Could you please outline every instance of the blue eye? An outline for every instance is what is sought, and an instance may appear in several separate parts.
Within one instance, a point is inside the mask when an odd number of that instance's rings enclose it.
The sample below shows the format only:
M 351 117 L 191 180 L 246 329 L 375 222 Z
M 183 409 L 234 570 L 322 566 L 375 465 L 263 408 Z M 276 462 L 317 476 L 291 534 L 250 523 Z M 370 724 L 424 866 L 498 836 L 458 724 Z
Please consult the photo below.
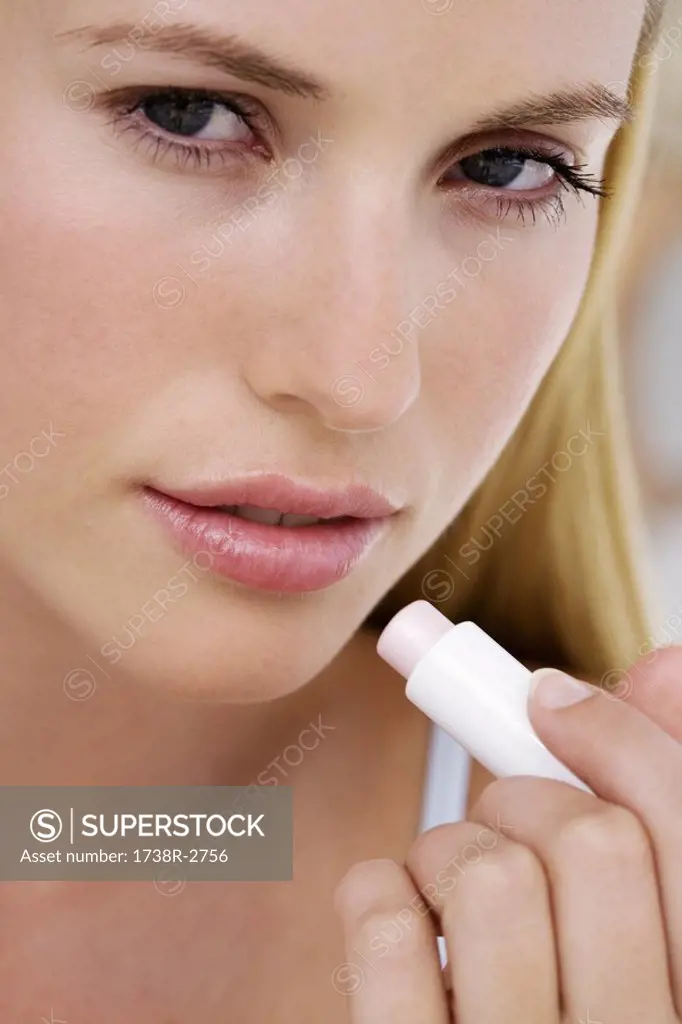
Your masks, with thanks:
M 269 163 L 272 159 L 272 151 L 267 139 L 272 132 L 272 122 L 261 104 L 247 97 L 167 86 L 162 88 L 125 88 L 101 94 L 96 106 L 112 115 L 109 123 L 117 134 L 132 140 L 136 151 L 147 151 L 152 163 L 172 162 L 176 169 L 206 173 L 245 169 L 247 159 L 254 158 Z
M 551 182 L 555 176 L 555 170 L 548 164 L 534 159 L 526 153 L 504 148 L 494 148 L 485 150 L 461 160 L 458 166 L 465 178 L 478 184 L 494 188 L 511 189 L 529 191 L 541 188 Z
M 461 158 L 440 177 L 439 184 L 446 191 L 472 209 L 492 203 L 496 206 L 496 217 L 501 218 L 515 212 L 519 222 L 524 223 L 528 214 L 535 224 L 537 212 L 544 212 L 552 224 L 557 224 L 565 213 L 564 192 L 581 199 L 583 193 L 604 198 L 609 194 L 604 182 L 590 174 L 584 165 L 577 164 L 556 148 L 551 152 L 538 145 L 489 146 Z
M 218 141 L 249 142 L 253 138 L 253 134 L 243 114 L 229 106 L 226 102 L 209 97 L 190 93 L 176 93 L 166 92 L 147 96 L 139 104 L 137 109 L 149 122 L 169 134 L 210 141 Z

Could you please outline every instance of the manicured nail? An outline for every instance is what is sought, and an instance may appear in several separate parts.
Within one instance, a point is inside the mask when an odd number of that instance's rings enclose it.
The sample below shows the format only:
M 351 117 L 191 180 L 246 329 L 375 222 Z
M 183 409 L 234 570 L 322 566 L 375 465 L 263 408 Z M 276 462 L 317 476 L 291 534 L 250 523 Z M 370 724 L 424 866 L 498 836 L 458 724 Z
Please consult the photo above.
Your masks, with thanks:
M 598 693 L 597 689 L 562 672 L 549 668 L 534 671 L 531 681 L 531 695 L 538 706 L 549 709 L 556 709 L 566 707 L 591 697 Z

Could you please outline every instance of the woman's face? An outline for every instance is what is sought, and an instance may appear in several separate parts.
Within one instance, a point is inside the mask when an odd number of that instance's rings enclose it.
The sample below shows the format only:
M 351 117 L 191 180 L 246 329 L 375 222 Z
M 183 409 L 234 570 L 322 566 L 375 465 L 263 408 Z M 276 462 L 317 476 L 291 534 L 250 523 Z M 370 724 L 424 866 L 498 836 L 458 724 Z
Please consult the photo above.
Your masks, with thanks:
M 448 0 L 230 0 L 2 0 L 3 158 L 0 168 L 3 334 L 0 362 L 0 542 L 7 594 L 25 590 L 74 637 L 74 666 L 93 660 L 108 674 L 130 673 L 143 682 L 247 701 L 291 692 L 328 664 L 374 606 L 451 521 L 506 443 L 568 332 L 586 280 L 597 225 L 597 186 L 620 106 L 602 94 L 602 86 L 627 80 L 644 13 L 644 1 Z M 185 506 L 173 521 L 151 510 L 144 493 L 187 494 L 198 504 L 255 505 L 227 487 L 236 479 L 274 473 L 325 492 L 366 484 L 397 509 L 378 524 L 306 527 L 257 528 L 231 513 L 193 513 L 210 551 L 193 557 Z M 282 511 L 302 511 L 283 485 L 272 505 Z

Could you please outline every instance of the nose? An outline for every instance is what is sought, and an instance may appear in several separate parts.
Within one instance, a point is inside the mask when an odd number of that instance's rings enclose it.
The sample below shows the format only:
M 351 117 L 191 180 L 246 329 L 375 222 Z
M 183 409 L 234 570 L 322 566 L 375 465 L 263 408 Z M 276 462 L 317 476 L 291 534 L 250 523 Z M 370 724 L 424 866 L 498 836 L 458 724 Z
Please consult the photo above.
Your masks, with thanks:
M 339 202 L 339 194 L 298 196 L 287 211 L 286 236 L 276 248 L 280 264 L 271 268 L 256 321 L 258 331 L 242 361 L 242 375 L 258 399 L 281 412 L 298 412 L 313 416 L 331 430 L 351 432 L 379 431 L 393 424 L 412 406 L 420 391 L 419 347 L 405 326 L 411 291 L 415 296 L 418 287 L 410 272 L 411 227 L 407 217 L 395 217 L 395 200 L 384 181 L 373 189 L 365 181 Z

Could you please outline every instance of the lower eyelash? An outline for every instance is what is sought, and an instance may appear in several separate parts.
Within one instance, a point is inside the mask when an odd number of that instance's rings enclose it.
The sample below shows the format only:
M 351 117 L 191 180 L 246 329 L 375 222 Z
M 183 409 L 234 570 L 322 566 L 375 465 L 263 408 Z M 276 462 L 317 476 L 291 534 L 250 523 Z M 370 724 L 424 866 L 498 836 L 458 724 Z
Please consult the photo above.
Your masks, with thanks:
M 512 210 L 516 210 L 518 222 L 525 225 L 528 215 L 532 220 L 532 224 L 536 225 L 538 213 L 544 215 L 553 227 L 558 227 L 566 215 L 565 205 L 561 194 L 556 194 L 538 199 L 521 198 L 499 195 L 495 197 L 497 208 L 497 216 L 501 219 L 506 219 Z
M 136 149 L 143 145 L 147 146 L 153 162 L 159 161 L 169 154 L 176 162 L 179 169 L 191 168 L 197 170 L 208 170 L 213 166 L 215 160 L 220 161 L 223 166 L 241 155 L 238 151 L 222 149 L 213 150 L 195 143 L 171 140 L 151 130 L 145 130 L 136 125 L 123 126 L 122 131 L 132 130 L 136 137 L 133 144 Z
M 571 192 L 579 202 L 584 205 L 586 194 L 596 198 L 608 199 L 612 193 L 606 186 L 604 180 L 597 179 L 585 172 L 582 167 L 570 167 L 566 165 L 560 166 L 556 163 L 555 170 L 557 177 L 557 181 L 561 191 L 552 196 L 537 201 L 532 211 L 533 224 L 536 220 L 536 209 L 545 214 L 550 223 L 557 228 L 566 215 L 566 209 L 561 192 Z M 519 212 L 523 222 L 524 211 L 521 207 Z
M 235 146 L 220 146 L 212 147 L 192 142 L 190 137 L 185 141 L 169 137 L 141 123 L 135 116 L 135 112 L 127 110 L 116 110 L 108 123 L 117 135 L 131 135 L 131 147 L 136 151 L 142 146 L 146 147 L 145 154 L 150 156 L 153 164 L 167 156 L 176 161 L 178 169 L 209 170 L 214 167 L 216 161 L 223 167 L 240 160 L 245 160 L 249 155 Z
M 535 224 L 538 212 L 543 213 L 551 224 L 557 228 L 567 213 L 561 192 L 570 192 L 584 205 L 584 195 L 608 199 L 611 191 L 606 188 L 605 182 L 587 173 L 582 165 L 574 166 L 568 165 L 563 158 L 540 153 L 530 153 L 529 158 L 542 162 L 553 168 L 560 191 L 554 194 L 536 199 L 525 197 L 517 197 L 497 196 L 499 209 L 499 200 L 508 200 L 507 213 L 515 205 L 521 222 L 525 224 L 526 212 L 531 215 L 533 224 Z

